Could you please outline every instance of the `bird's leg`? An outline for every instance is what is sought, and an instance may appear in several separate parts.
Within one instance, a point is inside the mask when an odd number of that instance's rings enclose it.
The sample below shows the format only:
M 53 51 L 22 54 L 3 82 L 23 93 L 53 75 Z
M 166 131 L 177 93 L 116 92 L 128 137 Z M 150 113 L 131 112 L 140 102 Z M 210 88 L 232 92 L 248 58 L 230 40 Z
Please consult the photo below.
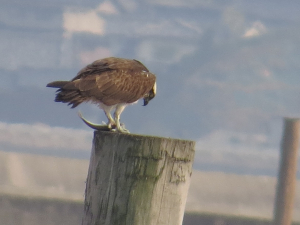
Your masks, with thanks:
M 115 122 L 110 113 L 111 112 L 106 113 L 105 111 L 105 113 L 108 119 L 108 123 L 107 124 L 109 128 L 112 128 L 113 125 L 115 125 Z
M 107 109 L 105 110 L 104 110 L 106 115 L 108 119 L 108 121 L 107 125 L 109 129 L 112 129 L 116 124 L 110 113 L 111 109 Z
M 122 127 L 120 124 L 120 116 L 124 109 L 125 109 L 126 105 L 125 104 L 123 105 L 119 105 L 117 106 L 115 111 L 114 114 L 114 119 L 116 126 L 117 131 L 120 132 L 125 133 L 129 133 L 129 132 L 126 128 L 125 130 L 124 124 Z

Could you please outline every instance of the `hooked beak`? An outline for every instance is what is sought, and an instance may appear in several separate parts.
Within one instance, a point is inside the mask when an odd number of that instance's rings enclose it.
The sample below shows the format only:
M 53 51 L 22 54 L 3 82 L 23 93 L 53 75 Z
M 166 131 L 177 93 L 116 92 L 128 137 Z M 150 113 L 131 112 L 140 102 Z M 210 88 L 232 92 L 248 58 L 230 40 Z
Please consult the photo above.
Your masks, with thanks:
M 152 89 L 144 96 L 143 101 L 144 99 L 144 105 L 142 106 L 146 106 L 149 102 L 149 101 L 155 97 L 156 93 L 156 83 L 155 83 Z
M 145 106 L 149 103 L 149 99 L 150 98 L 146 97 L 142 100 L 144 100 L 144 102 L 143 106 Z

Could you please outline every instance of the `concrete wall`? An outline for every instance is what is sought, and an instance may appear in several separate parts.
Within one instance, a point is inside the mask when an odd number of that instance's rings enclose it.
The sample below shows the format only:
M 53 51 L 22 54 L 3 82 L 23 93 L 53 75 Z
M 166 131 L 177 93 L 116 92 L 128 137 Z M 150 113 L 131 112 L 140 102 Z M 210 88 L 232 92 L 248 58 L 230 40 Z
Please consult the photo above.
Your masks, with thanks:
M 83 202 L 84 196 L 85 183 L 88 167 L 88 160 L 81 160 L 35 155 L 4 152 L 0 152 L 0 196 L 7 195 L 34 198 L 41 198 L 51 200 Z M 190 212 L 213 213 L 225 214 L 229 215 L 255 217 L 268 219 L 272 218 L 276 179 L 272 177 L 260 176 L 244 176 L 233 174 L 229 174 L 218 172 L 203 172 L 194 170 L 188 198 L 186 206 L 186 211 Z M 298 181 L 295 205 L 294 220 L 300 221 L 300 181 Z

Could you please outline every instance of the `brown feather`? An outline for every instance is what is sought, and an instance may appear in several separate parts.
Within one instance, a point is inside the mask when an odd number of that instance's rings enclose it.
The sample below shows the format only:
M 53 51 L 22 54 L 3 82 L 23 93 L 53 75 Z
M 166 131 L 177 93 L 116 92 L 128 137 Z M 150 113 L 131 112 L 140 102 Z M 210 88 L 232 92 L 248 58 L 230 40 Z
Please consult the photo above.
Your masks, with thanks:
M 55 100 L 59 102 L 68 102 L 73 108 L 85 101 L 98 101 L 103 103 L 108 106 L 120 103 L 131 103 L 136 101 L 148 93 L 154 86 L 156 79 L 155 75 L 149 72 L 149 71 L 143 64 L 136 60 L 131 60 L 111 57 L 95 61 L 82 69 L 71 81 L 56 81 L 50 83 L 46 86 L 59 88 Z
M 68 81 L 55 81 L 47 84 L 47 87 L 60 88 L 62 87 L 68 83 L 70 82 Z

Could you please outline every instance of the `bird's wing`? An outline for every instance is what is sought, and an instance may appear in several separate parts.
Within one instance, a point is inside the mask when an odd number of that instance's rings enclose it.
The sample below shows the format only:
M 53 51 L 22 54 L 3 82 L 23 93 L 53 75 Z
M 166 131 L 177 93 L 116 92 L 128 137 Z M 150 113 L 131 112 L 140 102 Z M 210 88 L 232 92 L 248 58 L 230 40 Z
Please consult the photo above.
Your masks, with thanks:
M 153 88 L 156 79 L 155 75 L 148 72 L 140 73 L 134 73 L 126 71 L 122 71 L 122 75 L 119 75 L 117 71 L 115 73 L 111 73 L 110 76 L 111 82 L 103 88 L 101 80 L 97 81 L 97 82 L 99 88 L 105 96 L 101 101 L 105 104 L 112 105 L 118 103 L 132 103 L 143 97 L 147 93 Z
M 150 91 L 154 84 L 156 79 L 155 75 L 149 72 L 138 73 L 134 73 L 130 71 L 126 70 L 115 70 L 102 73 L 101 75 L 93 74 L 95 75 L 76 80 L 72 82 L 78 89 L 84 97 L 89 97 L 94 100 L 98 100 L 107 105 L 112 105 L 120 103 L 131 103 L 136 101 L 141 98 Z
M 149 72 L 147 68 L 143 64 L 136 60 L 120 59 L 112 57 L 96 61 L 82 69 L 72 81 L 67 85 L 63 87 L 70 90 L 75 89 L 79 90 L 81 95 L 92 100 L 97 100 L 107 105 L 113 105 L 119 103 L 132 103 L 143 97 L 146 93 L 150 91 L 154 84 L 156 79 L 155 75 Z
M 78 72 L 77 76 L 72 79 L 72 81 L 82 78 L 84 78 L 96 74 L 100 75 L 110 71 L 117 70 L 127 70 L 131 71 L 140 72 L 144 71 L 149 72 L 149 70 L 140 62 L 136 60 L 125 59 L 112 57 L 102 59 L 95 61 L 92 63 L 88 65 Z

